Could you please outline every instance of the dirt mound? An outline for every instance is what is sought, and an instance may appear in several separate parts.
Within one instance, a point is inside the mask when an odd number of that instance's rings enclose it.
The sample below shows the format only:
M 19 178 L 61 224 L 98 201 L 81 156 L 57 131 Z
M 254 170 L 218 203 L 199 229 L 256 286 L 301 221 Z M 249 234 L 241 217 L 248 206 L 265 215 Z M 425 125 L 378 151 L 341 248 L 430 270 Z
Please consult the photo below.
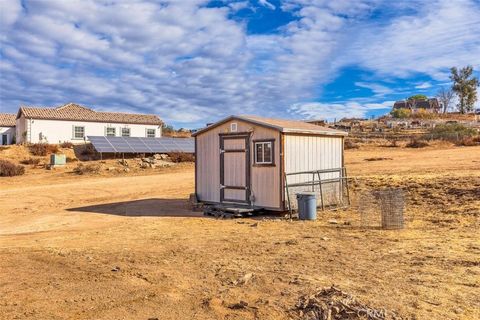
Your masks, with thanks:
M 383 309 L 375 309 L 360 303 L 352 296 L 333 286 L 329 288 L 325 288 L 314 294 L 301 296 L 296 306 L 296 310 L 298 310 L 301 319 L 306 320 L 331 320 L 335 319 L 352 320 L 360 319 L 365 320 L 375 320 L 398 319 L 403 319 L 392 312 L 388 312 Z

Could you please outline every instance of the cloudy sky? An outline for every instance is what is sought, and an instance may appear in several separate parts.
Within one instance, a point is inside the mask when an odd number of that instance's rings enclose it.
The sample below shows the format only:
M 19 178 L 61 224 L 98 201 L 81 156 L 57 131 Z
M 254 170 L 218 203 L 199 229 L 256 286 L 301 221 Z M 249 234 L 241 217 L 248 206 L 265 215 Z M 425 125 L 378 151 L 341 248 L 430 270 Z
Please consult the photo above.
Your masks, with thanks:
M 56 106 L 69 102 L 76 102 L 98 110 L 149 113 L 156 113 L 173 126 L 194 128 L 231 114 L 252 114 L 300 119 L 311 118 L 340 118 L 344 116 L 368 116 L 385 113 L 395 100 L 417 93 L 432 95 L 442 86 L 449 86 L 449 67 L 471 65 L 480 70 L 480 0 L 399 1 L 363 0 L 240 0 L 236 1 L 172 0 L 161 1 L 131 0 L 0 0 L 0 112 L 16 112 L 20 105 Z

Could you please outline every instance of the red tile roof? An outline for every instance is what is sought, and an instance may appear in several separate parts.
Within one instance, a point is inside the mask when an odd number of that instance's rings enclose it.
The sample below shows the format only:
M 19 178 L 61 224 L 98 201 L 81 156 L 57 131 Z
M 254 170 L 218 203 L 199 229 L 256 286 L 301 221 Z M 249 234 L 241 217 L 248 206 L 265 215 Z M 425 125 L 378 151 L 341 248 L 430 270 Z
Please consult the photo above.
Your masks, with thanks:
M 12 127 L 16 125 L 16 115 L 14 114 L 0 113 L 0 126 L 7 127 Z
M 22 106 L 19 111 L 18 116 L 22 114 L 27 118 L 37 119 L 56 120 L 82 121 L 93 122 L 122 123 L 135 124 L 161 125 L 163 123 L 158 116 L 145 114 L 136 114 L 112 112 L 98 112 L 86 107 L 73 103 L 69 103 L 60 107 L 54 108 L 34 107 Z

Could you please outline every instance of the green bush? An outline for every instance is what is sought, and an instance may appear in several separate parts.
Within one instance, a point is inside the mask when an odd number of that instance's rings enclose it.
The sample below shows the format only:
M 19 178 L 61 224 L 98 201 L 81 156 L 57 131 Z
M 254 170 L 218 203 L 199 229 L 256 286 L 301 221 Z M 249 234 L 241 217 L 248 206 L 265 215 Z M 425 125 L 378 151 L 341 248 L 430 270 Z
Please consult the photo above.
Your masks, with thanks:
M 15 176 L 22 175 L 25 173 L 25 169 L 22 165 L 17 165 L 9 161 L 5 160 L 0 160 L 0 176 L 6 177 L 7 176 Z
M 405 119 L 410 117 L 412 113 L 411 114 L 411 110 L 405 108 L 401 108 L 399 109 L 395 109 L 391 111 L 391 115 L 395 118 Z
M 462 124 L 458 123 L 448 123 L 444 124 L 440 124 L 436 126 L 431 131 L 431 133 L 438 135 L 456 135 L 460 138 L 465 137 L 471 137 L 475 136 L 477 133 L 476 129 L 466 127 Z

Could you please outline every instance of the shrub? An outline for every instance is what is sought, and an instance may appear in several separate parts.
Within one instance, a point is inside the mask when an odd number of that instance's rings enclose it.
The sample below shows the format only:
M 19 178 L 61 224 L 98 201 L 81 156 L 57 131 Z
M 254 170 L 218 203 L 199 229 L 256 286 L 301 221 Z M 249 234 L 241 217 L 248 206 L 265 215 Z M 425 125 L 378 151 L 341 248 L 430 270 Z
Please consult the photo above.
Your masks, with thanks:
M 433 119 L 438 117 L 438 114 L 434 113 L 431 112 L 424 109 L 418 109 L 414 114 L 413 112 L 411 116 L 412 118 L 421 119 Z
M 168 155 L 171 161 L 174 162 L 178 163 L 181 162 L 193 162 L 195 161 L 195 157 L 194 154 L 189 153 L 177 152 L 171 152 L 173 153 L 168 153 Z
M 345 140 L 344 144 L 344 148 L 347 149 L 358 149 L 359 147 L 359 145 L 354 142 L 350 140 Z
M 73 172 L 79 175 L 90 174 L 96 174 L 100 172 L 101 168 L 102 167 L 98 164 L 89 164 L 85 165 L 81 163 L 79 164 L 78 164 L 76 168 L 73 169 Z
M 475 146 L 480 145 L 480 136 L 475 138 L 471 137 L 464 137 L 454 143 L 458 146 Z
M 19 162 L 22 164 L 27 165 L 38 165 L 40 163 L 40 159 L 38 158 L 27 158 L 29 159 L 25 159 Z
M 66 157 L 66 162 L 68 163 L 73 162 L 77 162 L 78 160 L 77 158 L 71 157 Z
M 74 144 L 71 142 L 64 142 L 60 144 L 60 147 L 63 148 L 71 148 L 69 149 L 73 148 Z
M 421 148 L 425 147 L 429 145 L 427 142 L 416 139 L 412 139 L 409 143 L 406 144 L 406 147 L 413 148 Z
M 82 151 L 81 152 L 82 155 L 87 156 L 94 156 L 96 153 L 96 151 L 92 144 L 86 144 Z
M 9 161 L 5 160 L 0 160 L 0 176 L 5 176 L 3 177 L 10 176 L 15 176 L 22 175 L 25 173 L 25 169 L 22 165 L 17 165 Z
M 45 156 L 48 154 L 53 153 L 57 153 L 59 150 L 57 145 L 44 143 L 34 143 L 36 144 L 31 144 L 29 147 L 30 153 L 36 156 Z
M 448 123 L 446 124 L 440 124 L 433 128 L 430 132 L 438 138 L 449 140 L 458 140 L 464 137 L 471 137 L 476 135 L 476 129 L 470 128 L 458 123 Z
M 399 108 L 401 109 L 395 109 L 391 111 L 391 115 L 395 118 L 402 118 L 400 119 L 409 118 L 411 115 L 411 110 L 403 108 Z

